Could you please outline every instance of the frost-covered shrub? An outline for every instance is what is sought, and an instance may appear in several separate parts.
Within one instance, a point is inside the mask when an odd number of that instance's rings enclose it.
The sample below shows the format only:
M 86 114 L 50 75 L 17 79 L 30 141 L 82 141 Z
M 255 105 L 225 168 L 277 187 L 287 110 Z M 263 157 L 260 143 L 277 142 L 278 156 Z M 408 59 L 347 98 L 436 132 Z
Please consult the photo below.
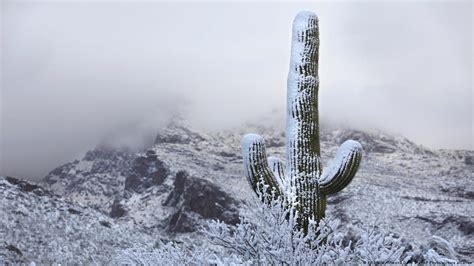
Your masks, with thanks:
M 364 229 L 355 247 L 354 252 L 357 259 L 355 260 L 365 263 L 386 263 L 401 262 L 410 258 L 404 257 L 402 261 L 402 256 L 405 248 L 402 245 L 400 239 L 396 238 L 391 234 L 387 235 L 381 232 L 376 230 L 374 226 L 368 229 Z
M 362 228 L 352 225 L 348 228 L 342 228 L 337 220 L 324 219 L 317 225 L 313 221 L 306 235 L 300 230 L 296 230 L 296 219 L 287 208 L 283 208 L 280 199 L 276 198 L 266 202 L 255 200 L 249 202 L 243 212 L 240 223 L 235 226 L 231 226 L 219 221 L 210 221 L 208 225 L 201 230 L 203 241 L 199 243 L 194 240 L 183 241 L 181 244 L 170 242 L 161 245 L 157 248 L 139 247 L 120 251 L 114 259 L 114 263 L 136 264 L 151 265 L 165 263 L 176 265 L 193 265 L 214 264 L 218 265 L 241 264 L 284 264 L 297 265 L 365 263 L 404 263 L 412 261 L 415 252 L 406 252 L 405 246 L 399 239 L 389 234 L 385 234 L 374 227 Z M 422 255 L 422 260 L 416 262 L 440 262 L 445 263 L 454 261 L 440 255 L 435 250 L 431 249 Z
M 241 223 L 234 227 L 229 226 L 219 222 L 211 222 L 208 228 L 203 231 L 213 245 L 224 247 L 227 253 L 222 255 L 236 255 L 244 261 L 254 263 L 269 263 L 300 264 L 304 265 L 309 264 L 362 262 L 398 263 L 402 261 L 403 248 L 397 240 L 389 235 L 385 235 L 374 230 L 368 231 L 359 230 L 362 234 L 355 243 L 351 241 L 346 241 L 347 231 L 339 231 L 340 226 L 337 220 L 322 219 L 318 225 L 315 221 L 311 221 L 307 234 L 298 229 L 296 218 L 288 208 L 284 208 L 279 198 L 265 202 L 258 201 L 252 202 L 242 218 Z

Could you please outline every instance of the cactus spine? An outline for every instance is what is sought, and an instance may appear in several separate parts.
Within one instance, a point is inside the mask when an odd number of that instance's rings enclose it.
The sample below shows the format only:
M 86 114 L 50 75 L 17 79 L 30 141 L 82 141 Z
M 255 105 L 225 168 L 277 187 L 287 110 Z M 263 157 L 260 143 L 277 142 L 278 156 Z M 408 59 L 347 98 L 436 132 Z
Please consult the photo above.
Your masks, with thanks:
M 318 222 L 325 217 L 326 197 L 341 190 L 348 185 L 355 175 L 361 160 L 362 147 L 358 142 L 351 140 L 344 142 L 337 152 L 336 157 L 324 171 L 322 170 L 320 154 L 318 106 L 318 91 L 319 87 L 318 68 L 319 31 L 317 15 L 310 12 L 300 12 L 293 21 L 290 67 L 287 84 L 286 165 L 286 170 L 281 159 L 273 157 L 267 159 L 264 140 L 261 136 L 254 134 L 246 134 L 242 141 L 242 149 L 246 176 L 253 189 L 281 196 L 295 208 L 298 226 L 307 232 L 310 220 Z

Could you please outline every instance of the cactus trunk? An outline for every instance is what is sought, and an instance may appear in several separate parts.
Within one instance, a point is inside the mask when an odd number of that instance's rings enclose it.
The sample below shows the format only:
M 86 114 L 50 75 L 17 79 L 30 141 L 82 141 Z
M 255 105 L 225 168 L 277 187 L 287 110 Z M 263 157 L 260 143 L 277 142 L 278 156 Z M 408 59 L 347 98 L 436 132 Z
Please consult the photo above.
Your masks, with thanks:
M 319 86 L 318 71 L 318 53 L 319 43 L 318 18 L 310 12 L 300 12 L 293 22 L 293 30 L 290 65 L 287 83 L 287 124 L 286 129 L 287 169 L 291 185 L 295 189 L 298 214 L 298 223 L 306 228 L 310 219 L 318 220 L 324 216 L 324 207 L 325 197 L 320 194 L 317 180 L 321 170 L 320 155 L 319 132 L 318 103 L 318 90 Z

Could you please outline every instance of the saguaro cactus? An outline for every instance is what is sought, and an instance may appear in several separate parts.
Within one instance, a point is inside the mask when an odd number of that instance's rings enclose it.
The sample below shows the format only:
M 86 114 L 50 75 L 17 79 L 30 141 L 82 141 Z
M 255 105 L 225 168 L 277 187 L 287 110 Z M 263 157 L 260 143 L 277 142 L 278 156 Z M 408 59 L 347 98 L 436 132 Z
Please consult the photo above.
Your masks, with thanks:
M 264 193 L 283 196 L 295 208 L 298 226 L 306 231 L 311 220 L 318 222 L 325 217 L 326 197 L 343 189 L 354 177 L 361 160 L 362 150 L 361 146 L 358 142 L 351 140 L 344 142 L 340 147 L 335 158 L 326 169 L 322 170 L 320 154 L 318 106 L 318 91 L 319 87 L 318 70 L 319 29 L 317 16 L 310 12 L 300 12 L 293 21 L 290 67 L 287 84 L 286 167 L 280 159 L 273 157 L 267 159 L 264 140 L 261 136 L 254 134 L 246 134 L 242 141 L 242 149 L 245 169 L 245 173 L 253 189 Z

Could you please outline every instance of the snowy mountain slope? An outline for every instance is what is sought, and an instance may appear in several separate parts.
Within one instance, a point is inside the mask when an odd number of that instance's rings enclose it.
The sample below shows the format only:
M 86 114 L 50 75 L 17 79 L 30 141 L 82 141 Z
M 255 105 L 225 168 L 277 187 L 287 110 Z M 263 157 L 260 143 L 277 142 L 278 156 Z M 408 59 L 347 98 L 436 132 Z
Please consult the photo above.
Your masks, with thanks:
M 120 193 L 123 189 L 126 177 L 129 175 L 132 164 L 137 154 L 127 150 L 118 150 L 106 147 L 98 147 L 95 149 L 87 152 L 81 160 L 76 160 L 56 168 L 47 175 L 43 180 L 50 189 L 61 195 L 68 195 L 69 199 L 78 201 L 88 205 L 99 209 L 105 204 L 109 204 L 116 194 Z
M 153 147 L 138 154 L 116 155 L 112 152 L 96 159 L 84 158 L 56 169 L 45 178 L 51 189 L 69 199 L 93 206 L 106 213 L 110 212 L 114 201 L 127 212 L 118 219 L 136 223 L 150 229 L 169 232 L 191 232 L 202 218 L 225 218 L 232 222 L 237 212 L 233 210 L 226 214 L 225 208 L 237 208 L 239 201 L 254 197 L 243 175 L 242 158 L 240 152 L 240 139 L 246 133 L 255 132 L 265 137 L 269 154 L 285 158 L 284 134 L 283 127 L 247 125 L 237 130 L 206 133 L 197 131 L 182 122 L 174 122 L 159 132 Z M 354 223 L 373 224 L 384 230 L 396 233 L 419 244 L 425 244 L 432 235 L 439 235 L 453 242 L 458 251 L 466 256 L 474 256 L 473 229 L 474 151 L 433 151 L 420 146 L 402 137 L 376 132 L 368 132 L 353 130 L 339 130 L 323 127 L 321 134 L 322 157 L 325 165 L 331 159 L 340 143 L 347 139 L 359 140 L 364 148 L 364 155 L 360 171 L 346 190 L 329 199 L 328 216 L 337 217 L 347 224 Z M 185 170 L 188 174 L 187 196 L 181 196 L 178 204 L 174 206 L 165 203 L 173 193 L 180 193 L 176 187 L 178 173 Z M 226 205 L 210 216 L 206 214 L 206 209 L 224 202 L 230 202 Z M 111 169 L 101 172 L 92 170 L 95 164 L 106 165 Z M 206 203 L 197 209 L 189 205 L 194 201 L 188 199 L 198 199 Z M 128 189 L 126 180 L 134 180 L 132 187 L 141 189 Z M 200 193 L 204 186 L 213 192 Z M 226 200 L 218 201 L 221 194 L 225 196 Z M 203 181 L 205 185 L 194 185 Z
M 216 179 L 223 180 L 233 180 L 236 188 L 242 189 L 239 171 L 225 172 L 225 164 L 235 156 L 235 151 L 208 135 L 194 131 L 183 125 L 174 123 L 159 133 L 156 139 L 157 144 L 148 150 L 134 154 L 122 151 L 115 151 L 102 147 L 88 152 L 84 158 L 57 168 L 45 177 L 44 184 L 57 193 L 71 200 L 75 200 L 93 207 L 105 213 L 109 213 L 115 203 L 120 205 L 125 212 L 119 219 L 130 220 L 146 228 L 176 231 L 191 231 L 195 229 L 199 219 L 205 218 L 214 219 L 219 219 L 233 223 L 237 222 L 238 213 L 237 206 L 239 201 L 239 197 L 233 197 L 212 182 Z M 171 206 L 166 205 L 166 200 L 171 194 L 176 192 L 176 178 L 181 171 L 186 171 L 186 181 L 183 190 L 181 203 Z M 205 202 L 205 205 L 196 207 L 192 199 Z M 184 217 L 192 220 L 191 225 L 182 225 Z M 108 167 L 100 167 L 100 171 L 95 171 L 97 165 L 104 165 Z M 234 165 L 238 165 L 238 156 L 233 159 Z M 228 211 L 217 206 L 227 206 Z M 110 183 L 109 189 L 103 187 Z M 173 219 L 176 215 L 182 219 Z

